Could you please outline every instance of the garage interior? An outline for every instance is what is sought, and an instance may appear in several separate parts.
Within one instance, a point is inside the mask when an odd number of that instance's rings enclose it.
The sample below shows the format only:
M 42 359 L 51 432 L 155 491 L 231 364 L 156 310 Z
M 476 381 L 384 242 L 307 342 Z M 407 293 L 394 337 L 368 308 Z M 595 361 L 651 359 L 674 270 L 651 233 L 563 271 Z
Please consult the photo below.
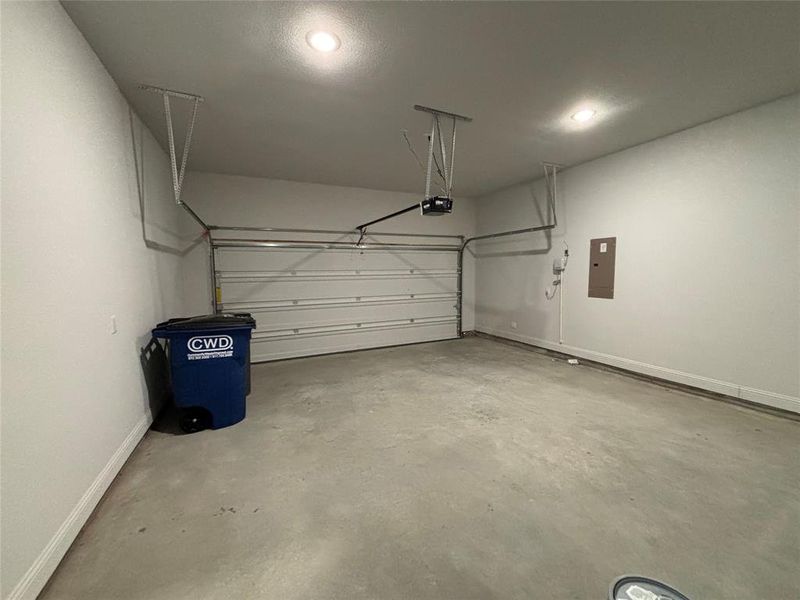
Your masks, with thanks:
M 0 446 L 0 598 L 9 599 L 346 598 L 350 599 L 623 598 L 627 600 L 800 598 L 800 4 L 793 2 L 626 3 L 606 2 L 7 2 L 0 4 L 2 95 L 2 390 Z M 231 313 L 253 315 L 245 419 L 229 427 L 186 433 L 165 388 L 152 329 L 173 317 Z M 644 583 L 619 588 L 626 574 L 654 579 L 678 590 L 658 596 Z

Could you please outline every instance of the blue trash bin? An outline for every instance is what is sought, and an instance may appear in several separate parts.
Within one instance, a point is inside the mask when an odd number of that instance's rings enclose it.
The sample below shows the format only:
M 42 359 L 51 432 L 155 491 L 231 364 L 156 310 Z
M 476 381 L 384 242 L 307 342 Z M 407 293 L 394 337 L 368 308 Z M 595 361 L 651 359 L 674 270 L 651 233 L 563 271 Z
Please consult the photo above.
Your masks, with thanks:
M 232 425 L 244 419 L 246 412 L 246 397 L 250 390 L 250 337 L 256 321 L 248 313 L 234 313 L 172 319 L 159 324 L 152 332 L 154 337 L 166 339 L 168 343 L 172 389 L 175 403 L 179 409 L 179 424 L 183 430 L 190 433 L 209 428 L 218 429 Z

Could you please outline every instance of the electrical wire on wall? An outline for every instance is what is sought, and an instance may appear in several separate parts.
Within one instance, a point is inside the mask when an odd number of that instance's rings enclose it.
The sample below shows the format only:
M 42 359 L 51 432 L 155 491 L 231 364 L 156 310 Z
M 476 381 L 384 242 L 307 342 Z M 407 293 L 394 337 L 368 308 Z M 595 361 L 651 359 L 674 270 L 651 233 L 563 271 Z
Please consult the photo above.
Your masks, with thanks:
M 557 292 L 562 283 L 562 275 L 566 268 L 569 256 L 569 249 L 567 243 L 563 241 L 564 250 L 563 255 L 554 259 L 553 266 L 553 273 L 556 277 L 552 283 L 552 287 L 546 288 L 545 293 L 547 300 L 552 300 Z
M 564 248 L 563 255 L 554 259 L 553 266 L 553 273 L 555 277 L 550 288 L 546 288 L 545 293 L 547 300 L 551 300 L 555 297 L 556 293 L 560 291 L 559 296 L 559 344 L 563 344 L 563 274 L 567 266 L 569 255 L 569 249 L 566 241 L 562 241 Z

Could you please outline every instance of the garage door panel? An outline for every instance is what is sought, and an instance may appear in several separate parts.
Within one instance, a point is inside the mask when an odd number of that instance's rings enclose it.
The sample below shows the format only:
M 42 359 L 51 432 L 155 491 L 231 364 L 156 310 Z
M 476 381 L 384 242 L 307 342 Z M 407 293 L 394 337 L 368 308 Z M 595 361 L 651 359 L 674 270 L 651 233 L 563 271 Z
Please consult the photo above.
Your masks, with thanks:
M 457 326 L 455 321 L 447 323 L 421 324 L 416 326 L 390 327 L 372 330 L 348 331 L 325 334 L 301 334 L 267 338 L 254 338 L 251 345 L 251 361 L 260 362 L 311 355 L 323 354 L 386 346 L 450 339 L 457 337 Z
M 455 294 L 451 299 L 428 301 L 407 300 L 398 302 L 351 302 L 325 306 L 294 307 L 290 306 L 279 309 L 269 309 L 247 308 L 241 309 L 252 314 L 258 323 L 256 331 L 266 331 L 278 328 L 298 328 L 308 326 L 314 326 L 381 321 L 390 321 L 402 319 L 420 319 L 434 317 L 452 317 L 456 299 Z
M 260 299 L 291 300 L 312 298 L 351 297 L 382 295 L 394 295 L 455 293 L 457 289 L 457 276 L 453 274 L 448 276 L 431 277 L 375 278 L 362 277 L 344 278 L 301 278 L 293 279 L 281 278 L 257 281 L 238 281 L 222 280 L 222 302 L 250 302 Z
M 227 249 L 218 252 L 217 267 L 220 271 L 243 272 L 256 272 L 264 270 L 265 263 L 269 265 L 271 270 L 282 272 L 293 271 L 377 269 L 453 269 L 456 261 L 455 252 L 401 251 L 368 250 L 362 251 L 335 249 L 314 250 L 290 249 L 275 249 L 267 252 L 257 249 Z M 269 260 L 265 261 L 265 254 L 269 254 Z
M 216 248 L 216 274 L 221 310 L 252 313 L 258 323 L 253 335 L 251 355 L 254 362 L 384 346 L 453 338 L 458 335 L 458 254 L 453 251 L 424 251 L 316 249 L 232 248 Z

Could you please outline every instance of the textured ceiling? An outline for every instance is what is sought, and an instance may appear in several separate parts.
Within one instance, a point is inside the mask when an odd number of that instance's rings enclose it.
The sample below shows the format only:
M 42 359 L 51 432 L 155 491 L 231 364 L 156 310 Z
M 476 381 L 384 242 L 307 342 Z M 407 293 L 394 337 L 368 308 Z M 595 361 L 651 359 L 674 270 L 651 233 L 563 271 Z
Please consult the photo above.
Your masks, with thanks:
M 425 180 L 399 132 L 406 128 L 417 150 L 423 154 L 428 117 L 411 109 L 415 102 L 471 116 L 474 122 L 459 129 L 454 195 L 478 195 L 540 174 L 540 160 L 572 165 L 800 90 L 800 2 L 618 3 L 468 3 L 376 2 L 372 3 L 230 2 L 63 2 L 66 9 L 135 108 L 163 144 L 165 133 L 159 97 L 135 88 L 141 82 L 197 93 L 207 97 L 200 111 L 189 169 L 392 190 L 423 191 Z M 304 36 L 311 29 L 332 30 L 342 38 L 341 49 L 325 56 L 307 47 Z M 583 104 L 596 108 L 599 117 L 581 128 L 568 116 Z

